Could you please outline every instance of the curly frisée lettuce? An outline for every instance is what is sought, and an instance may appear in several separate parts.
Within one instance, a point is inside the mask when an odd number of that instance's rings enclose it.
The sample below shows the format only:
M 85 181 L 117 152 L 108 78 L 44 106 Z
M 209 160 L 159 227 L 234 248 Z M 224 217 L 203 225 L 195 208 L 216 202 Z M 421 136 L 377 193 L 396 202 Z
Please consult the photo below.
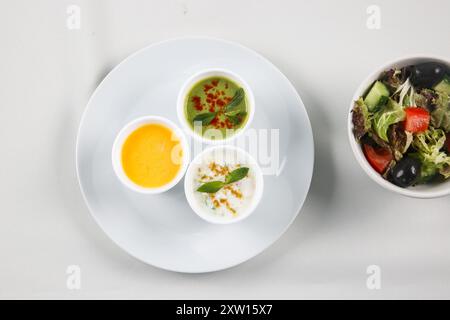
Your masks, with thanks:
M 448 156 L 446 152 L 442 151 L 446 141 L 446 135 L 444 131 L 440 129 L 430 129 L 423 133 L 415 135 L 412 144 L 415 149 L 416 149 L 419 156 L 428 167 L 434 166 L 437 171 L 446 178 L 450 177 L 449 167 L 450 165 L 450 156 Z
M 355 101 L 352 111 L 353 132 L 355 137 L 360 143 L 363 150 L 372 150 L 376 152 L 364 152 L 366 158 L 371 165 L 383 163 L 383 167 L 378 166 L 374 168 L 382 177 L 401 187 L 408 187 L 418 184 L 429 183 L 450 178 L 450 140 L 450 107 L 450 73 L 449 66 L 436 62 L 425 62 L 419 64 L 407 66 L 400 69 L 395 68 L 388 70 L 372 83 L 365 94 Z M 386 160 L 391 159 L 388 165 Z

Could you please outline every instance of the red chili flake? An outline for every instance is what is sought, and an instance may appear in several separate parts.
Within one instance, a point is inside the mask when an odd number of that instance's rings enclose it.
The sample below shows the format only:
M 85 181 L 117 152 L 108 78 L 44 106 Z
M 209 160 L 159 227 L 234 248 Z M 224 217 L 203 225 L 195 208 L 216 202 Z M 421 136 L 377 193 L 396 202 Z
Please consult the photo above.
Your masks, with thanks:
M 216 127 L 217 127 L 219 120 L 217 116 L 209 123 L 213 126 Z
M 227 128 L 230 129 L 233 127 L 232 123 L 227 119 L 226 118 L 225 123 Z
M 219 107 L 223 107 L 225 104 L 226 103 L 222 100 L 220 99 L 219 98 L 216 102 Z
M 207 93 L 211 88 L 212 90 L 213 86 L 206 84 L 204 86 L 204 92 Z
M 208 93 L 207 96 L 207 98 L 212 99 L 214 98 L 214 95 L 210 93 Z
M 192 97 L 192 101 L 194 104 L 194 108 L 199 111 L 203 110 L 203 107 L 201 103 L 201 98 L 197 96 L 193 96 L 195 97 Z
M 213 80 L 211 81 L 213 82 L 211 82 L 214 87 L 218 87 L 217 86 L 219 82 L 219 80 L 215 79 Z

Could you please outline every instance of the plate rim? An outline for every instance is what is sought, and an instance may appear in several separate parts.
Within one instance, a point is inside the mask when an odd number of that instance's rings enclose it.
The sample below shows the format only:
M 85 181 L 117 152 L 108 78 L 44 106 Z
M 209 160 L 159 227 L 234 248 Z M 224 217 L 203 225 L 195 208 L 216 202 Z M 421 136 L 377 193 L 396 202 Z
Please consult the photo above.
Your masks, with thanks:
M 163 270 L 180 273 L 189 274 L 198 274 L 216 272 L 236 267 L 256 257 L 276 243 L 286 232 L 290 227 L 301 211 L 311 188 L 311 184 L 314 171 L 315 153 L 314 135 L 308 113 L 304 103 L 295 87 L 283 72 L 279 69 L 269 60 L 260 53 L 237 42 L 220 38 L 205 36 L 183 36 L 181 37 L 175 37 L 155 42 L 139 49 L 128 55 L 112 68 L 100 82 L 91 94 L 80 118 L 77 133 L 75 147 L 75 166 L 77 179 L 81 194 L 85 204 L 91 216 L 97 225 L 107 237 L 118 247 L 128 255 L 147 265 Z M 225 266 L 211 269 L 198 269 L 198 271 L 187 271 L 180 268 L 170 268 L 164 267 L 148 262 L 128 251 L 107 233 L 95 215 L 87 199 L 87 196 L 80 178 L 79 161 L 79 151 L 81 130 L 92 101 L 96 96 L 105 83 L 117 69 L 142 52 L 165 43 L 183 40 L 203 40 L 214 41 L 238 47 L 255 55 L 262 60 L 282 77 L 292 90 L 296 98 L 301 104 L 306 117 L 307 130 L 310 134 L 311 140 L 311 167 L 307 176 L 307 188 L 293 216 L 280 233 L 276 236 L 272 242 L 257 252 L 251 255 L 244 260 L 236 263 L 234 262 Z

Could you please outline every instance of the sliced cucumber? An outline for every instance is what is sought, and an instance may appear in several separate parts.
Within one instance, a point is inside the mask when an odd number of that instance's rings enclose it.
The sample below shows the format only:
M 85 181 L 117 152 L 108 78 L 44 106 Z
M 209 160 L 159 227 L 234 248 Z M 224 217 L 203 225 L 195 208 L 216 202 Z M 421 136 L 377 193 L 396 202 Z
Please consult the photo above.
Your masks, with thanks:
M 373 111 L 379 107 L 384 105 L 388 101 L 389 95 L 389 91 L 386 85 L 384 84 L 380 81 L 376 81 L 371 88 L 364 100 L 365 103 L 368 107 L 369 111 Z
M 446 94 L 450 95 L 450 78 L 447 74 L 437 85 L 435 85 L 433 89 L 437 91 L 446 93 Z

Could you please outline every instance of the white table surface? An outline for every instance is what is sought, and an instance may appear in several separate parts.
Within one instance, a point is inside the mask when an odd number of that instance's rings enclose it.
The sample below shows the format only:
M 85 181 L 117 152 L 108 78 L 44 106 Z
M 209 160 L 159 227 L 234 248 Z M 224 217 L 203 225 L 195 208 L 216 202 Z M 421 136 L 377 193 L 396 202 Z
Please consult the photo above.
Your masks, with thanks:
M 450 298 L 450 198 L 430 200 L 410 199 L 390 193 L 372 182 L 355 162 L 346 136 L 346 117 L 353 92 L 367 74 L 386 61 L 406 54 L 427 52 L 449 57 L 450 4 L 449 0 L 412 1 L 362 0 L 324 1 L 227 0 L 172 0 L 168 1 L 108 0 L 0 0 L 0 263 L 0 298 L 237 298 Z M 306 106 L 313 127 L 316 151 L 315 171 L 308 198 L 296 221 L 281 239 L 257 257 L 237 267 L 216 273 L 193 275 L 173 273 L 153 268 L 134 259 L 113 244 L 93 221 L 81 196 L 75 172 L 75 139 L 80 118 L 91 93 L 108 71 L 128 55 L 149 44 L 162 40 L 187 35 L 213 36 L 239 42 L 261 53 L 281 69 L 296 87 Z M 381 269 L 381 290 L 369 290 L 366 286 L 366 267 L 377 264 Z M 67 7 L 72 4 L 81 7 L 81 30 L 70 30 L 66 27 Z M 371 30 L 366 27 L 367 6 L 377 4 L 381 10 L 381 30 Z M 79 265 L 81 269 L 81 290 L 69 290 L 66 285 L 68 265 Z

